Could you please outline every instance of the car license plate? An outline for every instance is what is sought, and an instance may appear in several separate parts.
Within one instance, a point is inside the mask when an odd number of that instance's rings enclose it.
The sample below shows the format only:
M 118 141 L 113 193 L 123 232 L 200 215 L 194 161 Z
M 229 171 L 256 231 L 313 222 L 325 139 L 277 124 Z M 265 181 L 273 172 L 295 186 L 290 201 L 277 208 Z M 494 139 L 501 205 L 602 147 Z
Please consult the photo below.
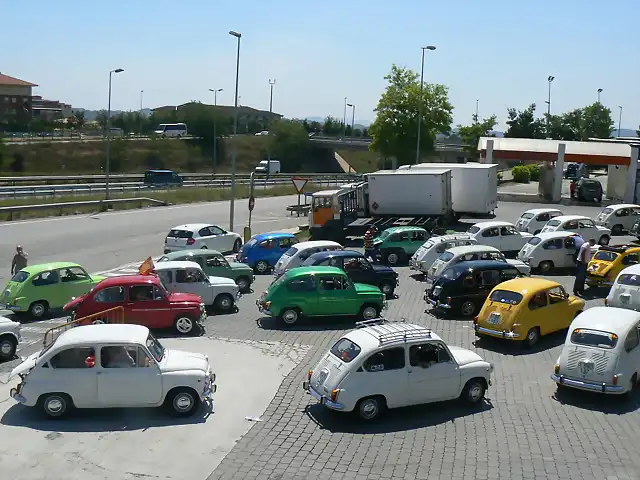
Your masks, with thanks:
M 500 313 L 494 312 L 492 312 L 489 317 L 488 319 L 488 323 L 493 324 L 499 324 L 500 322 L 501 317 Z

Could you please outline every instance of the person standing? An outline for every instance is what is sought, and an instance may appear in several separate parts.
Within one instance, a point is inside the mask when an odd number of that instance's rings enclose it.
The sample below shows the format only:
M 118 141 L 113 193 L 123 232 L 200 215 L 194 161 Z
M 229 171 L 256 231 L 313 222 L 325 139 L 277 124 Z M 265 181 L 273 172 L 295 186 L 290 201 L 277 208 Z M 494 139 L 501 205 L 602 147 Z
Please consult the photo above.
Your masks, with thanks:
M 12 262 L 11 271 L 11 275 L 13 275 L 21 270 L 27 266 L 27 259 L 28 255 L 24 251 L 22 245 L 17 245 L 16 249 L 16 253 L 13 258 Z
M 576 263 L 580 249 L 585 242 L 581 235 L 577 234 L 570 236 L 574 243 L 575 251 L 573 258 L 574 263 Z
M 364 253 L 365 257 L 370 259 L 373 263 L 376 259 L 376 255 L 374 247 L 374 241 L 373 243 L 375 232 L 374 227 L 370 227 L 365 233 L 364 238 Z
M 584 294 L 585 285 L 587 269 L 588 264 L 591 259 L 591 249 L 595 244 L 595 240 L 591 238 L 588 242 L 584 242 L 580 248 L 578 254 L 575 278 L 573 290 L 574 295 L 579 296 L 583 296 Z

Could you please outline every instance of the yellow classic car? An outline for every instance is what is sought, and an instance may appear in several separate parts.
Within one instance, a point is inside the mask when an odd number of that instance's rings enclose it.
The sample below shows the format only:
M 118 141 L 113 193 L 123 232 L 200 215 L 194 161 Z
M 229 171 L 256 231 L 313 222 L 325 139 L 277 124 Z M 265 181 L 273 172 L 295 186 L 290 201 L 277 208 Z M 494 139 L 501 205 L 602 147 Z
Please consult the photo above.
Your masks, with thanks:
M 591 287 L 606 286 L 612 286 L 619 272 L 628 266 L 638 264 L 640 259 L 640 247 L 633 245 L 618 245 L 616 246 L 601 246 L 592 258 L 587 267 L 586 284 Z
M 568 328 L 572 321 L 584 308 L 584 300 L 569 295 L 559 283 L 541 278 L 524 277 L 506 281 L 496 286 L 491 292 L 478 315 L 474 320 L 474 328 L 477 336 L 488 336 L 524 342 L 526 346 L 531 347 L 544 335 Z

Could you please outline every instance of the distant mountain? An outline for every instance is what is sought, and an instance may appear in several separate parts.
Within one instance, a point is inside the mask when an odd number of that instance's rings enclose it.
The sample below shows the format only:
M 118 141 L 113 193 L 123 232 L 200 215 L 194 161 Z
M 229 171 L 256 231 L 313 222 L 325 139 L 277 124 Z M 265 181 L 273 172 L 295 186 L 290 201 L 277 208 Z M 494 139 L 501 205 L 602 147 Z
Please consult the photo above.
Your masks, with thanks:
M 636 130 L 632 129 L 629 129 L 621 128 L 619 134 L 618 129 L 616 129 L 612 132 L 612 136 L 615 137 L 638 137 Z
M 354 128 L 364 129 L 370 126 L 371 122 L 366 120 L 356 120 L 354 123 Z M 312 117 L 304 117 L 309 122 L 315 122 L 324 123 L 326 117 L 320 117 L 314 116 Z M 349 116 L 347 119 L 347 124 L 350 125 L 351 123 Z M 340 121 L 343 119 L 339 118 L 336 120 Z

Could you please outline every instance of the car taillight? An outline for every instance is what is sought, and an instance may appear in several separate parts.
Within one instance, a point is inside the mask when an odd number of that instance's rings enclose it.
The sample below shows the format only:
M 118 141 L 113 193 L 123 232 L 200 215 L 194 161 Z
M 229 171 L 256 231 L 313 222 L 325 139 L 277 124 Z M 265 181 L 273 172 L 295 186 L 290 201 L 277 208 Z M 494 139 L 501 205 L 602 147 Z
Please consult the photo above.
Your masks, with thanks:
M 617 385 L 618 383 L 618 375 L 614 375 L 612 379 L 612 383 L 613 385 Z
M 335 389 L 331 391 L 331 395 L 330 397 L 331 401 L 335 403 L 337 400 L 340 391 L 339 389 Z
M 451 297 L 447 297 L 446 301 L 448 305 L 451 305 L 452 301 L 452 298 Z
M 189 238 L 186 243 L 187 245 L 191 245 L 195 244 L 195 240 L 193 238 Z
M 559 372 L 560 368 L 559 364 L 556 364 L 554 367 L 554 373 L 557 375 Z
M 309 370 L 308 373 L 308 381 L 311 382 L 312 374 L 313 374 L 313 370 Z
M 473 320 L 474 325 L 476 325 L 478 322 L 478 316 L 475 316 Z

